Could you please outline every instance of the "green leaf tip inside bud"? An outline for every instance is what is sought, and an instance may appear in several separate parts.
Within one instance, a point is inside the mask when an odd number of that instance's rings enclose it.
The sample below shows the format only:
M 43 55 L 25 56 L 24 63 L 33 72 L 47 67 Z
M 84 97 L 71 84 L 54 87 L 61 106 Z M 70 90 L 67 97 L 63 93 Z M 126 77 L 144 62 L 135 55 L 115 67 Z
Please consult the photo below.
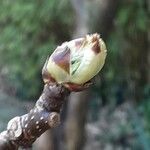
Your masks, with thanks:
M 44 66 L 42 71 L 43 77 L 44 82 L 47 83 L 52 82 L 56 82 L 59 84 L 63 84 L 63 85 L 71 90 L 75 91 L 79 91 L 89 86 L 89 82 L 102 68 L 105 62 L 105 59 L 107 54 L 107 50 L 104 41 L 101 39 L 99 34 L 95 33 L 95 34 L 86 35 L 84 38 L 80 38 L 72 40 L 68 42 L 63 43 L 62 45 L 58 46 L 52 54 L 47 60 Z

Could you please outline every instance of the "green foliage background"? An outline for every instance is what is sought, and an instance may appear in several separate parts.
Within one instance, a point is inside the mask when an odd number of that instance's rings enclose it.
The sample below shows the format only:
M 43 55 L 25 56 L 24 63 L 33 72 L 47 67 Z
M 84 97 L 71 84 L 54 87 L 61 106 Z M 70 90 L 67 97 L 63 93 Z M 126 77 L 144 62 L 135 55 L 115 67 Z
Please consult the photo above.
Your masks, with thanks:
M 127 1 L 122 1 L 117 13 L 116 17 L 114 21 L 114 29 L 111 33 L 108 38 L 108 48 L 111 51 L 108 53 L 107 68 L 104 75 L 108 84 L 108 88 L 112 85 L 112 92 L 115 92 L 115 87 L 117 86 L 125 88 L 124 91 L 127 97 L 135 99 L 139 101 L 143 100 L 144 96 L 148 94 L 150 91 L 148 90 L 150 86 L 148 68 L 149 68 L 148 55 L 148 36 L 149 22 L 148 9 L 146 5 L 146 1 L 138 0 L 134 0 L 129 2 Z
M 36 99 L 39 95 L 42 89 L 43 85 L 41 77 L 41 70 L 48 55 L 50 55 L 57 45 L 62 43 L 64 41 L 71 40 L 75 24 L 75 19 L 73 10 L 69 1 L 67 0 L 1 0 L 0 3 L 0 76 L 7 80 L 8 83 L 0 86 L 12 87 L 15 92 L 15 96 L 22 100 L 26 99 L 29 100 Z M 150 72 L 149 70 L 150 66 L 149 62 L 150 58 L 149 45 L 150 40 L 148 36 L 149 32 L 150 16 L 148 1 L 144 0 L 121 0 L 119 4 L 116 15 L 113 22 L 113 29 L 105 40 L 108 48 L 108 54 L 106 64 L 100 75 L 101 79 L 97 81 L 93 89 L 97 97 L 101 97 L 105 102 L 101 102 L 106 104 L 117 105 L 121 103 L 125 100 L 133 100 L 137 107 L 136 108 L 137 113 L 141 113 L 144 117 L 144 131 L 150 132 Z M 96 120 L 98 117 L 95 112 L 99 109 L 100 103 L 99 99 L 97 100 L 90 101 L 91 110 L 92 118 Z M 101 28 L 98 24 L 98 20 L 94 21 L 92 17 L 90 24 L 92 31 L 97 24 L 97 30 L 93 32 L 98 32 Z M 143 133 L 141 137 L 145 137 Z M 140 138 L 144 141 L 145 138 Z M 137 125 L 140 123 L 134 123 Z
M 0 56 L 0 65 L 1 73 L 9 79 L 11 85 L 13 85 L 16 90 L 18 96 L 24 99 L 30 99 L 38 95 L 41 85 L 41 70 L 43 65 L 46 58 L 55 48 L 57 44 L 70 39 L 72 22 L 71 15 L 71 8 L 69 4 L 66 0 L 58 1 L 60 0 L 44 0 L 46 1 L 37 0 L 36 2 L 33 0 L 28 1 L 22 0 L 2 0 L 0 3 Z

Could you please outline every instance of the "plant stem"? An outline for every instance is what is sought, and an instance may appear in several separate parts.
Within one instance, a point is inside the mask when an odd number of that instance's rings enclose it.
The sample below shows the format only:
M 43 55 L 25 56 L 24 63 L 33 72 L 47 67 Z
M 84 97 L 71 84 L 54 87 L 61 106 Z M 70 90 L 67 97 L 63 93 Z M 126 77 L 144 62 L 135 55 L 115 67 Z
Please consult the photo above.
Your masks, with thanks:
M 37 101 L 34 108 L 27 114 L 26 114 L 22 116 L 18 116 L 10 120 L 7 126 L 7 130 L 1 133 L 0 136 L 0 150 L 18 150 L 19 146 L 26 148 L 31 147 L 34 141 L 42 134 L 48 129 L 56 127 L 60 122 L 60 110 L 65 100 L 66 96 L 68 96 L 70 93 L 64 86 L 56 84 L 45 84 L 43 92 L 40 97 Z

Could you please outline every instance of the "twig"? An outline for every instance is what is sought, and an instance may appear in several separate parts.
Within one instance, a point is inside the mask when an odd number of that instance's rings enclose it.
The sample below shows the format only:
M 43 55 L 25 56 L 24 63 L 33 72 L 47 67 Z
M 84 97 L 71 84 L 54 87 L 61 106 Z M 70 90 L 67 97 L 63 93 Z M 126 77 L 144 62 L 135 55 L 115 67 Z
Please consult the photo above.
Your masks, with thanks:
M 0 150 L 17 150 L 21 146 L 25 148 L 30 147 L 35 140 L 43 133 L 48 129 L 54 127 L 58 125 L 60 121 L 60 117 L 59 113 L 66 96 L 67 96 L 71 93 L 68 91 L 80 91 L 85 89 L 89 87 L 91 83 L 90 80 L 100 71 L 104 64 L 107 53 L 106 47 L 104 41 L 100 37 L 100 35 L 96 33 L 96 34 L 87 35 L 85 38 L 81 38 L 73 40 L 72 41 L 63 43 L 61 46 L 58 46 L 51 56 L 47 60 L 42 71 L 43 79 L 45 84 L 43 92 L 38 101 L 37 101 L 35 106 L 29 113 L 19 117 L 20 116 L 16 117 L 9 121 L 6 132 L 5 131 L 0 134 Z M 94 67 L 91 69 L 89 68 Z
M 7 128 L 7 130 L 1 133 L 0 136 L 0 150 L 17 150 L 20 146 L 25 148 L 30 147 L 31 147 L 33 142 L 43 133 L 47 130 L 51 128 L 56 127 L 60 122 L 60 114 L 59 116 L 60 110 L 62 105 L 65 100 L 65 97 L 69 95 L 70 92 L 64 87 L 62 85 L 54 84 L 45 84 L 43 92 L 40 97 L 37 101 L 34 108 L 27 114 L 26 114 L 22 116 L 18 116 L 9 121 Z

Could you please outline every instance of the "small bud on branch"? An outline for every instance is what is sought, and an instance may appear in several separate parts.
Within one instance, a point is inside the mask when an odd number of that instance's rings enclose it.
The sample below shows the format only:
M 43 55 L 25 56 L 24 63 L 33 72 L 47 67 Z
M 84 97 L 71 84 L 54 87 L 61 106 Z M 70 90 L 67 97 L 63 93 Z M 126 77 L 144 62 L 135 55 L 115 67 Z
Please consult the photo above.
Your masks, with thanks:
M 72 91 L 80 91 L 89 86 L 89 81 L 100 71 L 104 64 L 107 52 L 105 44 L 98 34 L 91 34 L 93 35 L 88 35 L 84 38 L 81 38 L 77 39 L 67 42 L 63 43 L 62 45 L 57 47 L 55 51 L 52 54 L 47 60 L 43 68 L 43 79 L 45 83 L 54 82 L 59 83 L 57 84 L 62 84 L 67 88 Z
M 42 71 L 43 79 L 45 84 L 43 92 L 40 97 L 37 101 L 34 108 L 27 114 L 22 116 L 18 116 L 10 120 L 7 127 L 7 130 L 1 133 L 0 134 L 0 150 L 17 150 L 21 146 L 25 148 L 30 147 L 35 140 L 43 133 L 48 129 L 56 127 L 60 122 L 60 117 L 59 113 L 62 106 L 65 100 L 65 97 L 69 95 L 71 91 L 80 91 L 86 88 L 91 84 L 90 80 L 100 71 L 104 64 L 107 52 L 105 44 L 98 34 L 91 34 L 93 35 L 88 35 L 84 38 L 81 38 L 73 40 L 72 41 L 63 43 L 61 46 L 58 46 L 51 56 L 47 60 Z

